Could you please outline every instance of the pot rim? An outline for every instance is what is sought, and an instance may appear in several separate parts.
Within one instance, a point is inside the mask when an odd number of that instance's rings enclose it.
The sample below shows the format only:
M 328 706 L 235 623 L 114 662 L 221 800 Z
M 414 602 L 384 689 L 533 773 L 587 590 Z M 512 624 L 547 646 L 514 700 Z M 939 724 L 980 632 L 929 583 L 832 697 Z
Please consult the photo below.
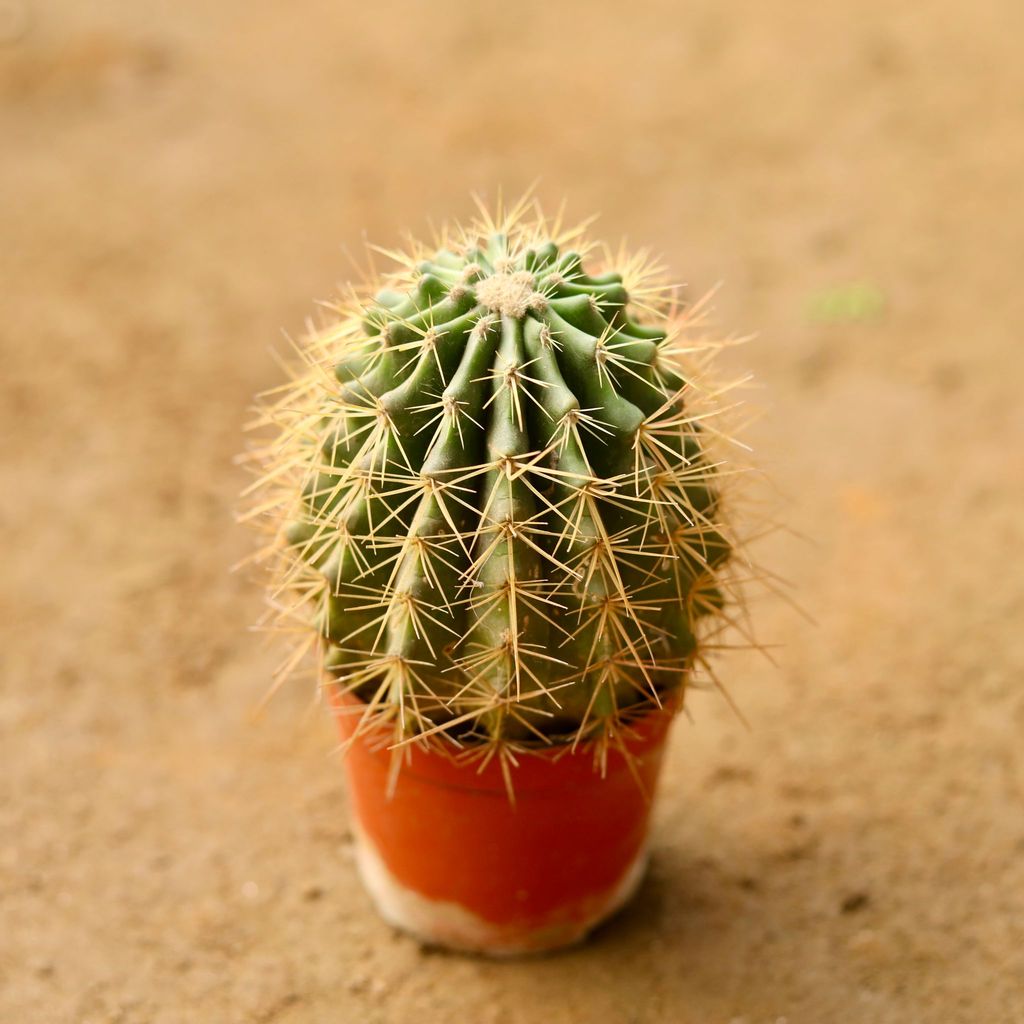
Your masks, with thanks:
M 386 722 L 353 720 L 366 711 L 366 702 L 334 685 L 325 688 L 330 712 L 344 738 L 340 749 L 346 756 L 357 741 L 370 756 L 390 758 L 391 792 L 399 777 L 407 773 L 421 780 L 448 789 L 493 793 L 514 800 L 518 794 L 589 785 L 625 768 L 639 782 L 637 763 L 663 744 L 669 728 L 683 705 L 683 687 L 665 695 L 659 707 L 652 702 L 634 705 L 624 713 L 618 735 L 558 740 L 543 745 L 538 741 L 460 744 L 442 733 L 428 737 L 412 737 L 397 744 Z

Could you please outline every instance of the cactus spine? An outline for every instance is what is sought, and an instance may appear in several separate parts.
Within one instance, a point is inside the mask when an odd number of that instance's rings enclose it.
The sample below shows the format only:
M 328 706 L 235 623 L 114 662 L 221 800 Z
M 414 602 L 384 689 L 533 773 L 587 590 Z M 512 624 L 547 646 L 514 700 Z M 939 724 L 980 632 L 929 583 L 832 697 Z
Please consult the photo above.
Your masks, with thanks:
M 445 234 L 431 250 L 414 245 L 374 297 L 357 295 L 336 308 L 337 320 L 305 339 L 295 380 L 262 401 L 260 423 L 274 431 L 268 445 L 255 453 L 265 473 L 256 488 L 273 529 L 273 605 L 314 628 L 326 677 L 365 701 L 364 720 L 391 722 L 397 740 L 448 734 L 463 743 L 517 743 L 592 736 L 612 741 L 628 716 L 683 689 L 710 625 L 722 619 L 732 547 L 723 523 L 720 488 L 727 475 L 708 453 L 708 409 L 699 410 L 701 364 L 710 349 L 693 336 L 696 317 L 676 309 L 671 290 L 651 283 L 656 269 L 642 259 L 627 260 L 620 271 L 587 272 L 594 246 L 522 206 Z

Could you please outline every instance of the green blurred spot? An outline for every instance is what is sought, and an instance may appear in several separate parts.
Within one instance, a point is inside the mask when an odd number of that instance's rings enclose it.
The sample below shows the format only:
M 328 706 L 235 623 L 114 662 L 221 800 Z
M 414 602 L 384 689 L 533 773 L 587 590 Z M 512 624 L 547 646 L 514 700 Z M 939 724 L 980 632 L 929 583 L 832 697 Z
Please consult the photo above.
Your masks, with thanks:
M 885 296 L 881 289 L 875 285 L 864 282 L 855 282 L 825 289 L 812 296 L 808 304 L 808 318 L 814 322 L 832 324 L 846 324 L 861 323 L 879 318 L 884 311 L 886 303 Z

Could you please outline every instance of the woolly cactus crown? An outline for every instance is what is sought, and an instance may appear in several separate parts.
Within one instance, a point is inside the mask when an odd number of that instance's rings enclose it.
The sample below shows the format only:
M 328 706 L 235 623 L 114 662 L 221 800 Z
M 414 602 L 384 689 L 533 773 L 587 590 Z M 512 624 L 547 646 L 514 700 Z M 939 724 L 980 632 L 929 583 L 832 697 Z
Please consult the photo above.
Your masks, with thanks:
M 718 394 L 703 381 L 703 368 L 718 345 L 700 338 L 701 304 L 686 311 L 646 257 L 612 258 L 523 202 L 509 212 L 442 232 L 435 245 L 386 254 L 399 268 L 331 309 L 333 320 L 303 340 L 292 381 L 263 397 L 258 423 L 272 432 L 268 443 L 253 454 L 262 468 L 257 509 L 271 526 L 272 606 L 287 623 L 312 627 L 287 667 L 312 643 L 319 645 L 325 679 L 362 700 L 364 724 L 388 722 L 397 741 L 446 735 L 462 744 L 506 745 L 590 737 L 612 742 L 632 715 L 681 693 L 731 595 L 728 568 L 734 545 L 725 526 L 721 490 L 730 473 L 710 453 Z

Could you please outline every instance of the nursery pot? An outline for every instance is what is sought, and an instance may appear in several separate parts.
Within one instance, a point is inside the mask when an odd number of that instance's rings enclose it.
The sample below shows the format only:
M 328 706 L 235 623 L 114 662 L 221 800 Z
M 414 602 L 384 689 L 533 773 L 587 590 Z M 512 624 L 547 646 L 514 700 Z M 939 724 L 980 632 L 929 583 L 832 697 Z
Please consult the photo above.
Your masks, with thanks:
M 349 745 L 345 757 L 359 870 L 365 886 L 385 920 L 425 942 L 459 950 L 499 955 L 539 952 L 573 944 L 625 904 L 638 887 L 646 865 L 649 817 L 674 706 L 665 706 L 640 716 L 627 728 L 624 743 L 628 755 L 610 748 L 603 775 L 595 765 L 593 745 L 555 746 L 516 754 L 518 764 L 510 767 L 513 801 L 497 757 L 481 768 L 479 762 L 412 745 L 404 754 L 396 777 L 389 732 L 366 730 Z M 333 710 L 343 741 L 352 738 L 363 706 L 353 698 L 332 695 Z

